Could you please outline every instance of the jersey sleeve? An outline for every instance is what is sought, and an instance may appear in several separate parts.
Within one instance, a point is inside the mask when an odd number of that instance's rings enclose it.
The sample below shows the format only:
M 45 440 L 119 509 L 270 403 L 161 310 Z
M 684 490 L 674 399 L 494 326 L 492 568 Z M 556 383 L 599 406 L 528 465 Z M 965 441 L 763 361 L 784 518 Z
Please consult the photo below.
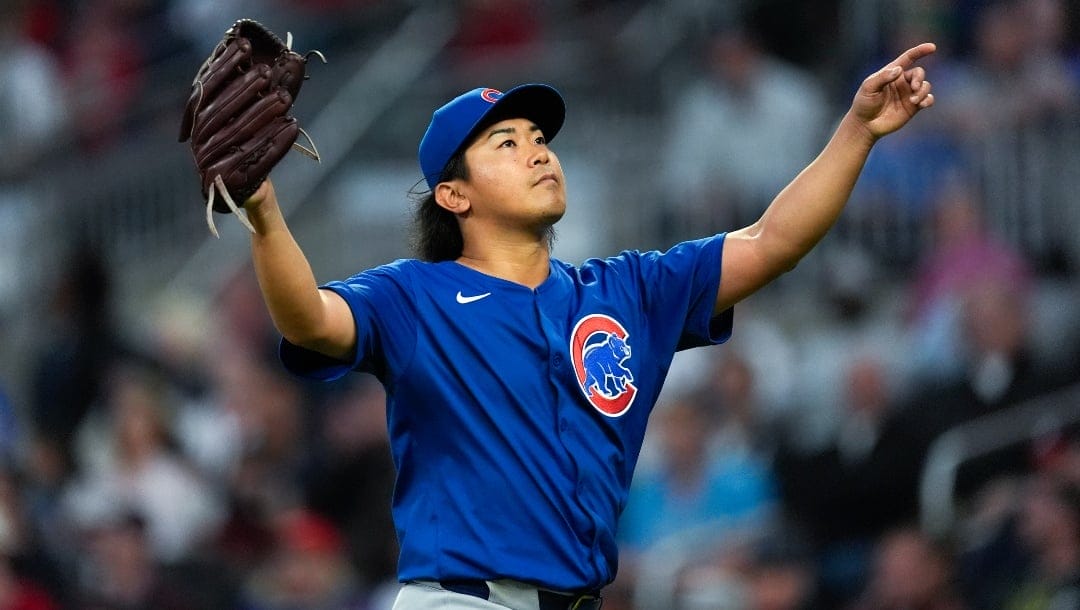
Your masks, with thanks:
M 362 272 L 346 280 L 329 282 L 320 288 L 334 291 L 346 301 L 352 313 L 356 326 L 357 343 L 352 361 L 338 360 L 295 345 L 282 338 L 279 348 L 279 356 L 286 369 L 296 375 L 318 380 L 335 380 L 353 370 L 368 372 L 385 381 L 394 362 L 404 362 L 415 345 L 415 313 L 407 269 L 400 261 Z
M 648 252 L 640 255 L 641 286 L 643 302 L 650 315 L 659 317 L 685 311 L 685 317 L 676 350 L 722 343 L 730 338 L 733 326 L 733 307 L 715 316 L 713 314 L 721 279 L 720 274 L 725 233 L 706 238 L 683 242 L 664 252 Z

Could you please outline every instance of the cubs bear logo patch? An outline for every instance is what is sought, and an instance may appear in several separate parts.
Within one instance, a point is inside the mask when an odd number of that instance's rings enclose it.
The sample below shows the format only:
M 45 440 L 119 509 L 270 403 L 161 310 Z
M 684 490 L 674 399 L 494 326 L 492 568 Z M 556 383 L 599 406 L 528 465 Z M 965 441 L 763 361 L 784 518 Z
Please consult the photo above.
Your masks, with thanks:
M 578 321 L 573 330 L 570 343 L 570 354 L 579 386 L 588 402 L 604 415 L 611 417 L 621 416 L 629 409 L 638 391 L 633 383 L 634 376 L 627 364 L 632 354 L 629 334 L 619 322 L 609 316 L 601 314 L 591 314 Z

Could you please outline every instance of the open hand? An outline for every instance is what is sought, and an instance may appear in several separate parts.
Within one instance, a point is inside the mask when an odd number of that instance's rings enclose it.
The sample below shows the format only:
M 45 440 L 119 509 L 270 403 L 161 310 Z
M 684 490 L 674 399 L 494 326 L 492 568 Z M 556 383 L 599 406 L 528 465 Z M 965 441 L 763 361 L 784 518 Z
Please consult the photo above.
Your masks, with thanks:
M 901 128 L 920 110 L 932 106 L 935 101 L 924 68 L 915 64 L 919 60 L 935 52 L 936 46 L 932 43 L 923 43 L 909 49 L 863 81 L 852 103 L 851 114 L 860 121 L 874 138 L 879 138 Z

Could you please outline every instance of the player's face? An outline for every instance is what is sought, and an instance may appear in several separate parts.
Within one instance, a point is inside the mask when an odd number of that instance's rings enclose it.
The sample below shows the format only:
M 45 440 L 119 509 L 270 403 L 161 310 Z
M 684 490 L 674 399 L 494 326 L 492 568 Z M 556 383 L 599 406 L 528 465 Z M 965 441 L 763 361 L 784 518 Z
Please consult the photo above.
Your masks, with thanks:
M 562 217 L 566 208 L 565 182 L 561 166 L 557 157 L 547 145 L 544 135 L 534 123 L 525 119 L 509 119 L 495 123 L 481 132 L 464 153 L 469 173 L 467 187 L 474 214 L 495 217 L 513 222 L 519 221 L 533 227 L 545 229 Z

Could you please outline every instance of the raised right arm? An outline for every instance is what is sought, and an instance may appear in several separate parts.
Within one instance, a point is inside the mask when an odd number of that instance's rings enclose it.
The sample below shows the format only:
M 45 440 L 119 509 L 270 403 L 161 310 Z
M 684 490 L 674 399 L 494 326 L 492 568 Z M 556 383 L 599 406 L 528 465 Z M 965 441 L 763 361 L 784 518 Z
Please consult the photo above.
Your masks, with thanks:
M 345 300 L 332 291 L 319 289 L 309 262 L 292 235 L 281 212 L 272 183 L 268 178 L 243 205 L 256 232 L 251 237 L 252 254 L 254 265 L 262 295 L 276 328 L 290 343 L 344 361 L 352 360 L 357 340 L 354 318 Z

